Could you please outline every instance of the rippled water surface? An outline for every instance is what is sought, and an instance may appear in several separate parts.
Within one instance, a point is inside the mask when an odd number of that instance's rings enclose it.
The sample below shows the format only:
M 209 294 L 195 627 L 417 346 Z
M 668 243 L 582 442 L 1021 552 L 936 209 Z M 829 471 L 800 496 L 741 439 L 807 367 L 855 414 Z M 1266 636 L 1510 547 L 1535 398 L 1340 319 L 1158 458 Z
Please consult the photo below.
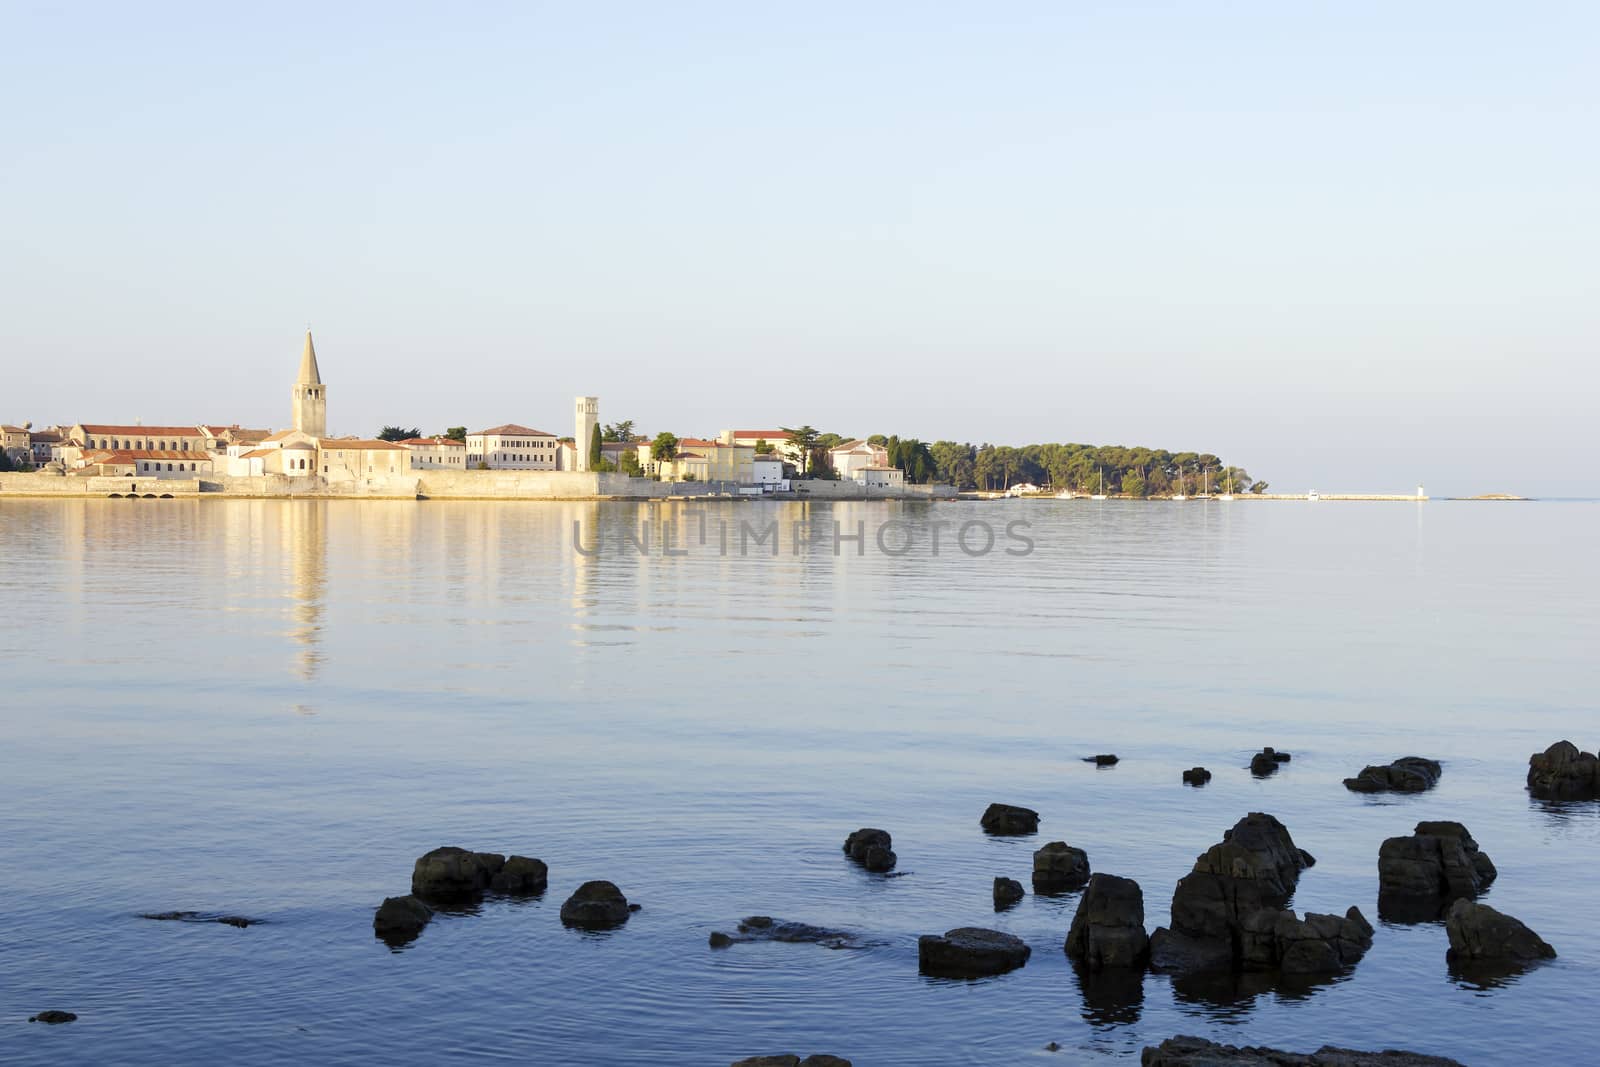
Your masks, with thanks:
M 1289 1048 L 1402 1046 L 1488 1064 L 1571 1057 L 1600 997 L 1600 815 L 1594 805 L 1541 806 L 1522 789 L 1527 755 L 1562 737 L 1596 747 L 1600 506 L 1584 503 L 1017 502 L 925 505 L 694 505 L 106 500 L 0 502 L 0 1061 L 8 1063 L 433 1063 L 448 1060 L 719 1065 L 752 1053 L 831 1051 L 867 1066 L 1121 1061 L 1174 1032 Z M 1027 880 L 1032 849 L 1057 838 L 1087 849 L 1094 868 L 1139 880 L 1150 926 L 1165 923 L 1173 884 L 1225 829 L 1249 810 L 1274 812 L 1319 862 L 1301 879 L 1296 908 L 1375 913 L 1377 845 L 1427 817 L 1463 820 L 1502 872 L 1486 901 L 1527 921 L 1561 957 L 1491 989 L 1451 978 L 1441 926 L 1379 926 L 1373 949 L 1349 977 L 1307 990 L 1190 988 L 1155 975 L 1127 988 L 1083 988 L 1060 949 L 1077 897 L 1034 897 L 996 917 L 989 898 L 995 874 Z M 442 843 L 543 857 L 552 873 L 546 896 L 441 918 L 397 952 L 372 938 L 372 908 L 407 888 L 414 857 Z M 1023 970 L 971 984 L 918 977 L 916 935 L 984 924 L 1021 934 L 1035 951 Z M 756 912 L 856 930 L 873 943 L 856 951 L 774 943 L 709 950 L 707 934 Z M 1339 785 L 1362 766 L 1416 752 L 1446 761 L 1441 786 L 1421 797 L 1364 798 Z M 565 930 L 555 915 L 564 896 L 586 878 L 611 878 L 644 909 L 610 934 Z M 1029 521 L 1033 554 L 967 556 L 950 543 L 962 521 Z M 903 876 L 884 880 L 849 867 L 839 848 L 848 830 L 870 825 L 892 830 Z M 994 800 L 1030 805 L 1044 816 L 1038 838 L 985 838 L 977 817 Z M 251 928 L 142 921 L 137 914 L 178 908 L 259 917 Z M 782 544 L 739 556 L 737 523 L 777 518 Z M 1268 781 L 1243 768 L 1264 743 L 1294 754 Z M 1203 791 L 1182 788 L 1178 771 L 1201 763 L 1216 774 Z M 45 1007 L 79 1012 L 66 1027 L 25 1022 Z M 872 533 L 887 518 L 902 523 L 885 542 L 905 555 L 880 554 Z M 642 522 L 654 531 L 644 559 L 622 536 Z M 832 553 L 833 522 L 868 539 Z M 676 515 L 674 552 L 662 555 L 662 517 Z M 794 553 L 793 521 L 823 539 Z M 1123 757 L 1111 770 L 1079 762 L 1098 751 Z M 933 523 L 949 523 L 938 558 L 928 551 Z M 734 523 L 728 556 L 720 554 L 720 521 Z

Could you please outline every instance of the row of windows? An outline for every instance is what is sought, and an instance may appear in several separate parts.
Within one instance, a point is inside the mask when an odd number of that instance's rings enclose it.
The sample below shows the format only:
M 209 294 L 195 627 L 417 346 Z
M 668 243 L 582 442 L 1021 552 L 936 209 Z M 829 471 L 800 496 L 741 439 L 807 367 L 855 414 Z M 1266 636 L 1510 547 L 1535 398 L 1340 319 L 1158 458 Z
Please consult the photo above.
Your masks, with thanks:
M 528 448 L 547 450 L 553 450 L 556 446 L 555 439 L 548 439 L 542 440 L 498 439 L 499 447 Z
M 163 470 L 161 462 L 140 461 L 139 465 L 142 472 L 159 471 Z M 176 471 L 194 471 L 198 469 L 197 464 L 192 462 L 188 463 L 178 462 L 176 466 Z M 174 463 L 168 461 L 165 465 L 165 470 L 169 472 L 174 471 Z
M 147 441 L 143 443 L 136 443 L 136 439 L 114 439 L 100 438 L 97 445 L 91 438 L 88 446 L 102 449 L 125 450 L 140 448 L 148 448 L 154 450 L 175 450 L 186 451 L 191 450 L 189 440 L 169 441 Z

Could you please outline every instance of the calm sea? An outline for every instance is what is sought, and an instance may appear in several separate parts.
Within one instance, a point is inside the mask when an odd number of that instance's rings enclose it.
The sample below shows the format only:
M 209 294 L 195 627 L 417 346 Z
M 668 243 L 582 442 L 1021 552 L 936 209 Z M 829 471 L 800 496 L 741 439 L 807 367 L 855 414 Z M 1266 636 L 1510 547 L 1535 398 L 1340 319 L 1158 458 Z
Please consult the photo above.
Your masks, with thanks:
M 917 505 L 447 503 L 109 500 L 0 502 L 0 1062 L 11 1064 L 358 1063 L 722 1064 L 760 1052 L 832 1052 L 871 1065 L 1135 1062 L 1140 1047 L 1179 1032 L 1288 1048 L 1400 1046 L 1486 1064 L 1578 1058 L 1600 991 L 1600 814 L 1595 805 L 1541 806 L 1522 789 L 1528 754 L 1560 738 L 1599 745 L 1600 504 L 1003 501 Z M 1032 849 L 1058 838 L 1088 850 L 1093 867 L 1141 882 L 1150 927 L 1166 922 L 1172 887 L 1200 853 L 1247 811 L 1274 812 L 1319 862 L 1302 877 L 1295 907 L 1374 917 L 1378 843 L 1424 819 L 1463 820 L 1502 872 L 1486 901 L 1528 922 L 1561 957 L 1492 989 L 1451 978 L 1442 926 L 1385 926 L 1352 976 L 1308 990 L 1193 990 L 1156 975 L 1122 990 L 1084 989 L 1060 949 L 1077 900 L 1032 897 L 997 917 L 989 899 L 994 875 L 1027 880 Z M 414 857 L 440 844 L 540 856 L 551 868 L 545 897 L 437 919 L 410 947 L 393 952 L 371 935 L 373 907 L 407 888 Z M 974 984 L 919 978 L 915 937 L 960 925 L 992 925 L 1025 937 L 1035 952 L 1025 969 Z M 858 951 L 773 943 L 709 950 L 707 935 L 753 913 L 853 929 L 871 943 Z M 606 935 L 565 930 L 555 914 L 567 893 L 587 878 L 611 878 L 644 910 Z M 1408 753 L 1445 760 L 1442 784 L 1425 796 L 1375 799 L 1346 792 L 1340 778 Z M 904 877 L 877 879 L 845 863 L 842 838 L 862 825 L 890 829 Z M 1040 810 L 1038 838 L 987 839 L 977 821 L 991 800 Z M 141 920 L 139 912 L 208 910 L 264 920 L 250 929 Z M 993 524 L 996 548 L 970 556 L 951 544 L 965 521 Z M 775 520 L 782 541 L 739 555 L 738 523 Z M 1275 778 L 1254 780 L 1244 764 L 1264 744 L 1294 753 Z M 1201 763 L 1216 774 L 1203 791 L 1181 787 L 1178 772 Z M 46 1007 L 78 1012 L 66 1027 L 25 1022 Z M 653 530 L 646 557 L 623 537 L 642 524 Z M 833 522 L 868 541 L 832 547 Z M 1111 770 L 1079 762 L 1100 751 L 1123 757 Z M 672 556 L 662 554 L 662 519 L 676 519 Z M 1002 527 L 1026 520 L 1027 555 Z M 819 539 L 793 552 L 795 521 Z

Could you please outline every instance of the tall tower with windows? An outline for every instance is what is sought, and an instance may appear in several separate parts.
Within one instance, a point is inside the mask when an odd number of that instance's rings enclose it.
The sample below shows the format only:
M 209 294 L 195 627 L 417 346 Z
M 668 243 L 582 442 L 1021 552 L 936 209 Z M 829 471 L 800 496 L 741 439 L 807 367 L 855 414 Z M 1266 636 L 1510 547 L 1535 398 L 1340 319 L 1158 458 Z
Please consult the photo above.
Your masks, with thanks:
M 319 438 L 326 435 L 326 393 L 321 378 L 310 328 L 307 329 L 298 376 L 292 391 L 292 420 L 294 429 Z
M 574 441 L 575 471 L 586 472 L 590 470 L 590 446 L 594 430 L 598 423 L 598 410 L 599 402 L 597 397 L 577 397 L 575 403 L 575 437 Z

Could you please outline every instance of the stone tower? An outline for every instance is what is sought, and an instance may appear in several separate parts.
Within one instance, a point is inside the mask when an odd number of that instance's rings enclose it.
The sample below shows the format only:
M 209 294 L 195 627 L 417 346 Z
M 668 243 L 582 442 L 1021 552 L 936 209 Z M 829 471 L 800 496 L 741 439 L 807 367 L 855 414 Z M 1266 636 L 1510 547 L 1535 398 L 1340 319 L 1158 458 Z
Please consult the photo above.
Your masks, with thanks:
M 598 423 L 598 397 L 577 397 L 575 404 L 575 470 L 582 472 L 590 471 L 590 449 L 593 432 Z
M 309 328 L 306 333 L 298 377 L 292 391 L 292 420 L 294 429 L 316 437 L 326 436 L 326 392 L 321 379 L 311 333 Z

